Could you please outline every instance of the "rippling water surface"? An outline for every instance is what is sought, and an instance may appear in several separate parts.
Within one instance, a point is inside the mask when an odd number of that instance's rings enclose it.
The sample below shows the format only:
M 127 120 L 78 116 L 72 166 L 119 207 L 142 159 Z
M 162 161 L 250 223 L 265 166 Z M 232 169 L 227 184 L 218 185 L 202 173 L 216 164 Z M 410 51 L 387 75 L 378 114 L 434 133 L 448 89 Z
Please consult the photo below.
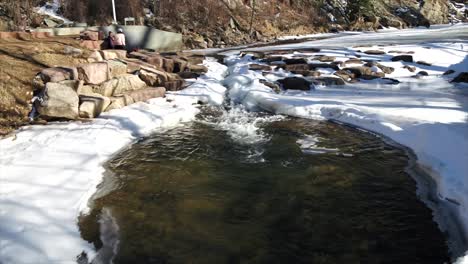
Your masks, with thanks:
M 95 206 L 90 215 L 80 219 L 80 227 L 84 238 L 94 243 L 100 251 L 100 258 L 105 263 L 113 259 L 113 263 L 444 263 L 449 257 L 443 236 L 432 219 L 431 211 L 417 199 L 415 183 L 404 171 L 408 161 L 404 151 L 385 144 L 381 139 L 363 132 L 331 123 L 248 113 L 239 108 L 228 111 L 206 109 L 197 122 L 154 135 L 141 141 L 119 154 L 108 165 L 118 183 L 117 189 L 95 201 Z

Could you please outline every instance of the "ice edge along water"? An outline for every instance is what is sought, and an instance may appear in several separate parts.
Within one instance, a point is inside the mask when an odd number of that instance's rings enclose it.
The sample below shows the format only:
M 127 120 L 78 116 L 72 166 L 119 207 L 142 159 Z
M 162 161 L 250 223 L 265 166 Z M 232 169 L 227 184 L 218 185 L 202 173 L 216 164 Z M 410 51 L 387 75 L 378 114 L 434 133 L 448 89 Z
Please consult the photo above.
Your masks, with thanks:
M 75 122 L 55 123 L 44 126 L 33 126 L 22 128 L 12 137 L 0 140 L 0 228 L 0 264 L 37 263 L 76 263 L 77 256 L 85 252 L 91 260 L 96 253 L 93 246 L 81 238 L 77 223 L 79 214 L 88 212 L 88 200 L 96 191 L 97 185 L 101 182 L 105 171 L 103 164 L 121 149 L 138 139 L 155 131 L 169 128 L 194 119 L 199 110 L 196 105 L 198 101 L 214 104 L 222 104 L 226 88 L 219 83 L 226 71 L 225 66 L 213 61 L 204 61 L 210 72 L 193 82 L 192 86 L 179 94 L 168 94 L 166 99 L 161 98 L 153 99 L 145 103 L 139 103 L 103 114 L 98 118 L 89 122 Z

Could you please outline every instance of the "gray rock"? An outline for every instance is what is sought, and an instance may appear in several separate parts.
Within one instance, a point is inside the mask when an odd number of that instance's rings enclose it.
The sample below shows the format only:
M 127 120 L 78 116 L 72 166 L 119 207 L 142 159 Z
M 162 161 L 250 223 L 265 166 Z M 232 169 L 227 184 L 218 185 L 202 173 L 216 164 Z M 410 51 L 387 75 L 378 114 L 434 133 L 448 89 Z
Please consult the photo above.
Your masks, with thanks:
M 411 55 L 397 55 L 399 56 L 395 56 L 390 60 L 395 61 L 401 61 L 408 62 L 412 63 L 413 61 L 413 56 Z
M 93 118 L 98 116 L 107 109 L 111 102 L 111 100 L 107 97 L 97 94 L 91 94 L 87 95 L 80 95 L 79 98 L 81 103 L 79 109 L 79 116 L 82 118 Z
M 61 84 L 49 82 L 43 92 L 44 103 L 40 104 L 37 109 L 42 118 L 47 119 L 76 119 L 79 115 L 78 109 L 79 103 L 79 98 L 77 93 L 71 87 Z
M 303 78 L 295 77 L 287 77 L 287 78 L 279 80 L 278 81 L 281 85 L 282 83 L 283 88 L 287 90 L 298 90 L 309 91 L 311 88 L 312 83 L 309 81 Z
M 102 95 L 107 97 L 121 95 L 129 91 L 138 90 L 146 87 L 146 83 L 141 80 L 139 76 L 130 74 L 125 74 L 110 80 L 95 88 L 94 91 L 95 92 Z

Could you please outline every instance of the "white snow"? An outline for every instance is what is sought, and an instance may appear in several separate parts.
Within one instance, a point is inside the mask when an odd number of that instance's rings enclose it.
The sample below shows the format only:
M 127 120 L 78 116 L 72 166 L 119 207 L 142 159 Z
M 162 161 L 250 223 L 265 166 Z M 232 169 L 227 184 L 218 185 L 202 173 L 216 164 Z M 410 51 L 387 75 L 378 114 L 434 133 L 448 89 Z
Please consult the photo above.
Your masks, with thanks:
M 145 103 L 139 103 L 103 114 L 98 118 L 89 122 L 73 122 L 57 123 L 44 126 L 31 126 L 19 130 L 15 136 L 0 140 L 0 236 L 0 263 L 5 264 L 40 263 L 74 263 L 77 256 L 84 251 L 91 257 L 95 254 L 93 245 L 89 244 L 81 238 L 77 223 L 78 216 L 88 210 L 88 200 L 95 193 L 97 185 L 101 182 L 104 170 L 102 166 L 113 154 L 139 138 L 157 130 L 166 129 L 194 119 L 198 111 L 196 97 L 176 95 L 169 95 L 171 101 L 161 98 L 153 99 Z M 202 97 L 205 92 L 209 97 L 213 85 L 211 81 L 224 75 L 222 66 L 214 62 L 208 62 L 211 67 L 207 77 L 195 82 Z
M 48 2 L 44 5 L 40 7 L 36 7 L 35 10 L 36 13 L 49 16 L 53 18 L 61 20 L 66 24 L 72 23 L 73 22 L 64 17 L 59 14 L 59 12 L 61 5 L 60 0 L 53 0 L 52 2 Z

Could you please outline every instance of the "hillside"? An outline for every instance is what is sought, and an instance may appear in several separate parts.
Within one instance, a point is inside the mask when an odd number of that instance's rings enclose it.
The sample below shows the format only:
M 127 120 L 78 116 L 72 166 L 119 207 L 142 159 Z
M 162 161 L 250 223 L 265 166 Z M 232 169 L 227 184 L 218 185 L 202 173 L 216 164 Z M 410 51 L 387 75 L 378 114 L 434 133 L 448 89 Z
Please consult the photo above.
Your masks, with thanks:
M 162 0 L 116 0 L 117 19 L 121 24 L 124 17 L 136 17 L 137 23 L 151 25 L 164 30 L 183 33 L 187 48 L 221 47 L 270 40 L 282 35 L 288 35 L 347 30 L 372 30 L 384 27 L 402 28 L 462 21 L 465 15 L 466 4 L 461 0 L 360 0 L 356 1 L 336 0 L 273 0 L 269 1 L 249 0 L 206 0 L 194 1 L 182 0 L 178 1 Z M 111 1 L 85 0 L 60 0 L 46 1 L 32 0 L 24 1 L 0 0 L 0 31 L 21 30 L 31 27 L 46 26 L 45 18 L 49 18 L 58 24 L 65 22 L 43 14 L 56 13 L 72 21 L 97 25 L 109 24 L 113 22 Z M 37 12 L 40 5 L 42 12 Z

